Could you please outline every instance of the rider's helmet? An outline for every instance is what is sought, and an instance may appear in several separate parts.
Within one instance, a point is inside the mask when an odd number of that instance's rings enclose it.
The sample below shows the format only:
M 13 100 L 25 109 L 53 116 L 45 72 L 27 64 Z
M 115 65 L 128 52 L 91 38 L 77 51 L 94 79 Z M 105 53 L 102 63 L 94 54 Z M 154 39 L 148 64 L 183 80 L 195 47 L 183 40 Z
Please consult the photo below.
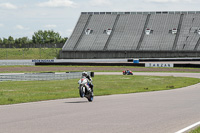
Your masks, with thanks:
M 88 75 L 87 72 L 83 71 L 85 72 L 82 72 L 82 76 L 86 76 L 85 77 Z

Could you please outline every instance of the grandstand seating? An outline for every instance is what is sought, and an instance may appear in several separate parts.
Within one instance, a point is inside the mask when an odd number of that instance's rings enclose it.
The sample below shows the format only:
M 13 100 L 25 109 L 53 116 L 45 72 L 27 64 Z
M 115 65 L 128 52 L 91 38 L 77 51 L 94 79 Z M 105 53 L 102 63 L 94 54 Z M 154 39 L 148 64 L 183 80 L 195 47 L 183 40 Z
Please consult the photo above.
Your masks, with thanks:
M 136 48 L 138 44 L 144 26 L 145 20 L 147 16 L 148 15 L 138 14 L 135 15 L 131 14 L 127 14 L 129 15 L 123 14 L 122 16 L 121 14 L 117 24 L 114 32 L 110 42 L 107 50 L 136 50 Z
M 200 51 L 200 47 L 198 47 L 197 50 Z
M 76 26 L 73 32 L 70 37 L 65 44 L 62 49 L 67 50 L 73 50 L 82 33 L 84 29 L 90 15 L 88 14 L 82 14 L 79 19 L 79 21 L 78 21 Z
M 200 12 L 82 12 L 72 34 L 63 47 L 62 51 L 69 51 L 101 51 L 105 53 L 107 51 L 170 51 L 200 51 L 200 34 L 197 33 L 200 27 Z M 150 34 L 148 36 L 146 33 L 146 29 L 149 29 Z M 87 32 L 88 29 L 91 32 Z
M 92 46 L 96 39 L 99 33 L 101 26 L 103 20 L 105 15 L 92 15 L 92 16 L 89 23 L 88 24 L 87 28 L 91 29 L 92 30 L 93 30 L 92 34 L 86 35 L 87 34 L 83 34 L 82 39 L 78 45 L 76 50 L 89 50 L 93 47 Z M 101 34 L 103 34 L 102 32 Z
M 153 31 L 154 32 L 149 35 L 145 35 L 145 36 L 141 45 L 140 50 L 171 50 L 172 48 L 175 37 L 176 36 L 168 31 L 178 27 L 179 17 L 180 19 L 180 14 L 152 14 L 150 18 L 149 23 L 147 26 L 149 28 L 153 30 Z
M 195 47 L 200 36 L 197 32 L 197 30 L 200 26 L 200 15 L 198 14 L 186 14 L 185 16 L 184 14 L 184 19 L 181 30 L 176 50 L 194 50 Z
M 112 15 L 108 14 L 110 15 L 102 15 L 103 17 L 101 21 L 103 22 L 99 23 L 97 27 L 99 27 L 99 28 L 96 35 L 94 39 L 95 39 L 93 43 L 89 49 L 90 50 L 103 50 L 104 47 L 109 37 L 108 33 L 107 35 L 105 31 L 109 29 L 112 29 L 116 18 L 118 16 L 116 15 Z

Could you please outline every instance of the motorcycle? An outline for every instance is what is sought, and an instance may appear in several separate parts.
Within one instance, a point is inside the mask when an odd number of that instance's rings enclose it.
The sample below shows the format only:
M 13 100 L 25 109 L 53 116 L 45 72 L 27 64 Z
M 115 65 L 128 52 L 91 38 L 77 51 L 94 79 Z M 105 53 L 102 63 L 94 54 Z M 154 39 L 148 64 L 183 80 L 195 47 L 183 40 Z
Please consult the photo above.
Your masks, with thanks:
M 79 93 L 81 98 L 86 97 L 90 103 L 91 102 L 93 101 L 93 93 L 90 86 L 89 87 L 88 79 L 85 77 L 82 78 L 78 81 L 79 87 L 78 86 L 79 90 Z
M 123 70 L 123 75 L 133 75 L 133 72 L 129 70 L 127 71 L 126 69 L 124 72 Z

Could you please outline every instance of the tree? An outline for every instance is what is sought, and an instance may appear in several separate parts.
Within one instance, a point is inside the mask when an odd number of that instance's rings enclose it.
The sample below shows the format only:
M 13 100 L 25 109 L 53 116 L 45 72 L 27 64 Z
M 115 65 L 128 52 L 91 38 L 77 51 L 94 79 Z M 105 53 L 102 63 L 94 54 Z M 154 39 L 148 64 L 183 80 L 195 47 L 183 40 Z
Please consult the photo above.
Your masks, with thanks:
M 4 43 L 3 42 L 1 38 L 0 39 L 0 44 Z
M 60 43 L 64 44 L 67 40 L 69 38 L 66 37 L 64 38 L 62 38 L 60 42 Z
M 15 40 L 15 44 L 17 48 L 21 48 L 22 44 L 21 43 L 21 39 L 20 38 L 16 38 Z
M 52 30 L 45 31 L 39 30 L 38 32 L 34 32 L 34 36 L 33 34 L 32 39 L 33 43 L 38 44 L 51 44 L 60 43 L 62 39 L 60 35 Z
M 15 42 L 13 37 L 9 36 L 8 38 L 8 42 L 9 48 L 14 46 Z
M 7 48 L 9 43 L 8 44 L 8 39 L 4 38 L 3 39 L 3 47 L 6 48 Z
M 62 38 L 58 32 L 54 32 L 53 30 L 47 30 L 41 31 L 43 30 L 39 30 L 36 32 L 34 32 L 34 36 L 33 34 L 32 39 L 30 39 L 27 37 L 17 38 L 15 39 L 11 36 L 8 37 L 8 39 L 6 38 L 1 39 L 0 37 L 0 45 L 1 45 L 0 47 L 9 48 L 13 47 L 20 48 L 29 48 L 30 46 L 31 45 L 40 44 L 41 47 L 41 44 L 48 44 L 52 46 L 50 47 L 55 47 L 55 44 L 64 44 L 68 38 L 66 37 L 67 38 Z
M 25 49 L 26 45 L 28 45 L 30 41 L 29 41 L 28 37 L 22 37 L 21 39 L 22 43 L 22 47 L 24 47 Z
M 29 48 L 29 44 L 33 43 L 32 42 L 28 37 L 23 37 L 21 38 L 15 39 L 15 45 L 16 43 L 17 47 L 22 48 L 27 48 L 25 47 Z
M 3 46 L 3 42 L 1 38 L 0 39 L 0 48 L 4 47 Z
M 34 36 L 33 34 L 32 39 L 33 43 L 38 44 L 44 43 L 43 42 L 43 31 L 41 30 L 37 31 L 39 32 L 34 32 Z

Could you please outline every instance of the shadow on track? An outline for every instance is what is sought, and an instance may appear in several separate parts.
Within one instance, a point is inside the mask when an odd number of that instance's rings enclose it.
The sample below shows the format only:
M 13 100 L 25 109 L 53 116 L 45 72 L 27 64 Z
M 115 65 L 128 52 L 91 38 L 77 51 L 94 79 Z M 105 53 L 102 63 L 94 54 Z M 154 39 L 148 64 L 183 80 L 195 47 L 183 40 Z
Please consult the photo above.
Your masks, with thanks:
M 76 101 L 74 102 L 64 102 L 67 103 L 88 103 L 88 101 Z

